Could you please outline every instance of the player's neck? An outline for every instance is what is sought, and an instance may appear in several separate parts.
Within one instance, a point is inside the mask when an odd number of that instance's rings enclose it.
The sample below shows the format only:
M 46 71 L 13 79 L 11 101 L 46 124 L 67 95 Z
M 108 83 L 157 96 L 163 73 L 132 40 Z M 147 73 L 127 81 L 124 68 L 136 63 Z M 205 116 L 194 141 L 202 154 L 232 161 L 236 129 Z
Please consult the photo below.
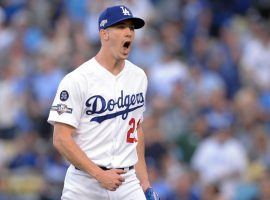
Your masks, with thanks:
M 101 49 L 97 54 L 95 57 L 96 61 L 103 67 L 105 68 L 113 74 L 116 75 L 120 73 L 124 66 L 124 60 L 119 60 L 115 59 L 112 55 Z

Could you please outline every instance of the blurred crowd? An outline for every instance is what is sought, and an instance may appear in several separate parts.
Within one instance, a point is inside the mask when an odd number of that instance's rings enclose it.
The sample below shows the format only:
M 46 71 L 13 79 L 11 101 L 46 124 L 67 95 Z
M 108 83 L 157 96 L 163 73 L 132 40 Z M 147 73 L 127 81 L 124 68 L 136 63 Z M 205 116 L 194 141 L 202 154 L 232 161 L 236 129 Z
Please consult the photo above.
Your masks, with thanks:
M 134 15 L 146 19 L 146 28 L 137 31 L 130 60 L 145 70 L 148 76 L 149 84 L 144 125 L 147 164 L 152 185 L 159 194 L 162 200 L 270 200 L 270 1 L 262 0 L 104 0 L 0 0 L 0 200 L 60 200 L 63 181 L 68 164 L 56 151 L 52 145 L 52 128 L 46 121 L 58 85 L 63 76 L 96 54 L 100 46 L 98 32 L 97 19 L 100 13 L 105 7 L 117 4 L 124 4 L 132 10 Z

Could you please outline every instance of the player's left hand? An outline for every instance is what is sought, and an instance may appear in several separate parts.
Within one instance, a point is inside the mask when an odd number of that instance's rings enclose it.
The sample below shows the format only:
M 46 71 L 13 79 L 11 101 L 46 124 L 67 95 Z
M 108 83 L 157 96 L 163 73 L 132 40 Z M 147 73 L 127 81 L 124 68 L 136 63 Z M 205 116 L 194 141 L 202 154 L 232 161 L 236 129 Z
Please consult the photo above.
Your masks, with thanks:
M 145 192 L 146 199 L 149 200 L 160 200 L 159 196 L 158 195 L 153 189 L 152 187 L 149 187 Z

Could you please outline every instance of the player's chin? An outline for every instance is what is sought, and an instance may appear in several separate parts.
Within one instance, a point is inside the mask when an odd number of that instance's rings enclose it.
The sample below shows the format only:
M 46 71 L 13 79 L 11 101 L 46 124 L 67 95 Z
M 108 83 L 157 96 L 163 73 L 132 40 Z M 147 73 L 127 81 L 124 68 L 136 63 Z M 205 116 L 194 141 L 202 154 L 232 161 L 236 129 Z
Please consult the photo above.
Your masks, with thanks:
M 121 53 L 121 55 L 119 57 L 120 59 L 124 59 L 123 60 L 128 58 L 129 54 L 130 53 Z
M 123 48 L 122 50 L 121 48 L 120 55 L 122 58 L 123 59 L 127 59 L 130 53 L 130 48 Z

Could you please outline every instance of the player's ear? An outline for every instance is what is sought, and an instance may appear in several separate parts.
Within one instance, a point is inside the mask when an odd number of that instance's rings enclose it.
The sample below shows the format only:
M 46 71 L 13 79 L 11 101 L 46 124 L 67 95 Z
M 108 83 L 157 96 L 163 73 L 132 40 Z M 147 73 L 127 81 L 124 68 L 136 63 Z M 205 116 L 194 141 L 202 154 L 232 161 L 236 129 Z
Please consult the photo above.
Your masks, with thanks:
M 109 34 L 107 30 L 103 29 L 101 29 L 99 35 L 100 33 L 100 37 L 104 40 L 107 41 L 109 38 Z

